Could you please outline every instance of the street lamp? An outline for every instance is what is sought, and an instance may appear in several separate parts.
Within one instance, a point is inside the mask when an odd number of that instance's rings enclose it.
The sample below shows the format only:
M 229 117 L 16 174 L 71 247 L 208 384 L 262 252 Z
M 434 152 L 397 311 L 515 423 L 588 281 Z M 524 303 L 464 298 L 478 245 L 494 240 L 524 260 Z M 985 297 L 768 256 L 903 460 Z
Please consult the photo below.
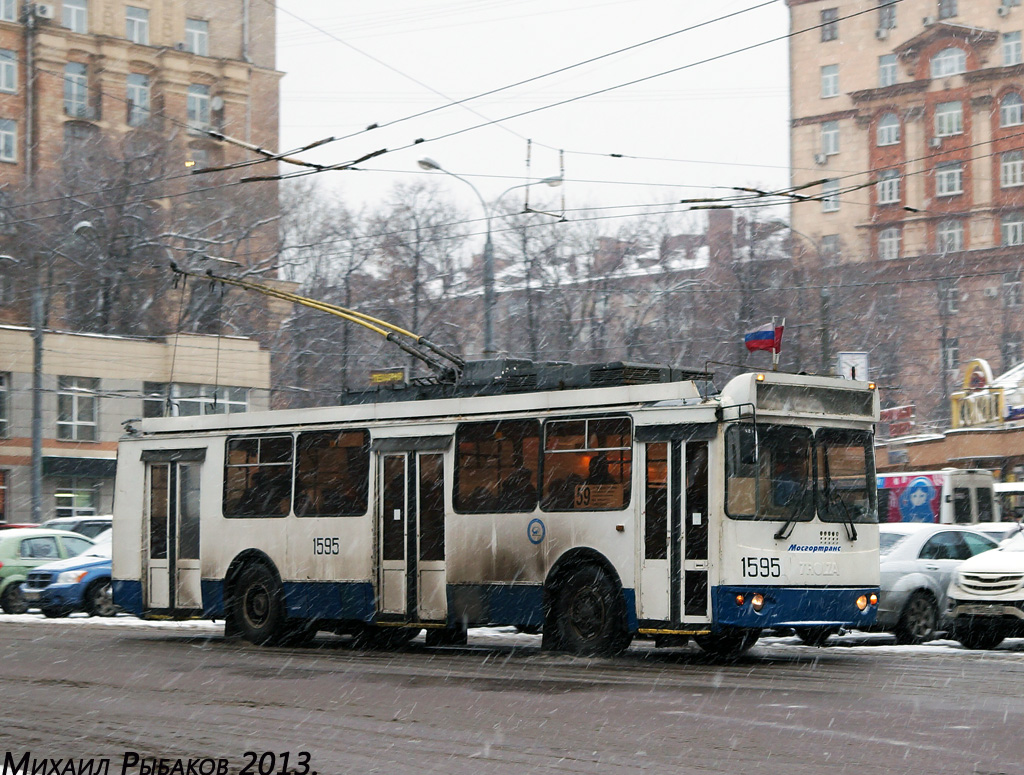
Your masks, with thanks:
M 417 161 L 419 167 L 425 171 L 440 172 L 462 181 L 473 190 L 480 202 L 485 215 L 486 233 L 483 261 L 484 309 L 484 356 L 489 359 L 495 355 L 495 347 L 493 337 L 494 277 L 494 263 L 492 233 L 492 210 L 474 184 L 464 177 L 446 170 L 436 161 L 428 157 L 423 157 Z M 494 204 L 511 191 L 540 183 L 553 187 L 560 186 L 564 180 L 559 176 L 512 186 L 494 198 Z

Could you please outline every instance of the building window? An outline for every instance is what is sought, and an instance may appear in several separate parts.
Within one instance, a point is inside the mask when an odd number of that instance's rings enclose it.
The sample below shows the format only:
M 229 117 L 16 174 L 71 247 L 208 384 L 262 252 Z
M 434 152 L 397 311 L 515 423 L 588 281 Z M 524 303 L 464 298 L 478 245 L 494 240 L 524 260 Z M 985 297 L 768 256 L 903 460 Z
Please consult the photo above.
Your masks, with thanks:
M 898 204 L 900 200 L 900 176 L 898 171 L 894 170 L 884 170 L 879 174 L 879 178 L 876 184 L 876 201 L 878 205 Z
M 1017 246 L 1024 245 L 1024 213 L 1018 212 L 1004 214 L 1001 219 L 1001 244 L 1004 246 Z
M 1000 158 L 1000 186 L 1003 188 L 1018 187 L 1024 185 L 1024 152 L 1017 150 L 1003 153 Z
M 959 293 L 956 280 L 944 280 L 939 282 L 938 287 L 940 310 L 943 314 L 957 314 L 959 311 Z
M 955 47 L 951 47 L 938 52 L 931 60 L 931 78 L 940 78 L 960 74 L 966 71 L 966 57 L 965 53 L 962 49 Z
M 131 6 L 126 6 L 126 36 L 128 40 L 134 43 L 144 45 L 149 45 L 149 10 Z
M 0 119 L 0 161 L 15 163 L 17 160 L 17 124 L 15 120 L 9 119 Z
M 901 230 L 897 227 L 889 227 L 880 231 L 878 235 L 878 255 L 881 260 L 893 260 L 900 257 L 901 235 Z
M 958 101 L 939 103 L 935 109 L 935 135 L 941 137 L 957 135 L 963 133 L 963 122 L 962 103 Z
M 828 8 L 822 10 L 820 15 L 821 23 L 820 29 L 822 42 L 832 41 L 838 39 L 838 8 Z
M 823 182 L 822 187 L 822 212 L 835 212 L 840 209 L 840 205 L 838 193 L 839 189 L 839 181 L 836 179 L 831 179 Z
M 74 517 L 93 516 L 98 513 L 99 489 L 98 485 L 95 481 L 74 478 L 57 480 L 55 496 L 56 516 L 61 518 Z
M 1003 366 L 1003 370 L 1007 371 L 1014 366 L 1021 362 L 1021 346 L 1022 336 L 1020 332 L 1011 332 L 1003 335 L 1001 350 Z
M 0 49 L 0 91 L 13 93 L 17 91 L 17 55 L 15 51 L 6 49 Z
M 957 0 L 938 0 L 938 17 L 941 19 L 950 18 L 957 15 Z
M 839 65 L 826 65 L 821 68 L 821 98 L 831 98 L 839 95 Z
M 0 373 L 0 438 L 6 438 L 9 432 L 8 403 L 9 383 L 10 375 L 5 373 Z
M 210 90 L 208 86 L 194 84 L 189 86 L 187 97 L 187 114 L 189 129 L 204 130 L 210 128 Z
M 89 118 L 88 95 L 88 78 L 86 65 L 79 63 L 70 63 L 65 66 L 64 85 L 64 105 L 65 113 L 69 116 L 83 118 Z
M 208 56 L 209 46 L 209 26 L 207 21 L 195 19 L 186 19 L 185 32 L 185 49 L 191 53 L 203 56 Z
M 99 379 L 93 378 L 59 376 L 58 381 L 58 404 L 57 437 L 62 440 L 93 441 L 97 440 L 97 398 L 95 394 L 99 387 Z
M 959 347 L 958 338 L 946 338 L 943 343 L 942 352 L 942 357 L 944 368 L 948 370 L 956 370 L 959 365 Z
M 900 142 L 900 123 L 898 117 L 895 113 L 890 112 L 883 115 L 879 120 L 876 132 L 876 142 L 878 146 L 884 146 L 895 145 Z
M 168 394 L 168 385 L 164 383 L 146 382 L 144 386 L 145 395 L 143 409 L 143 417 L 163 417 L 165 404 L 169 398 L 170 406 L 169 416 L 193 416 L 247 412 L 249 405 L 249 388 L 172 383 Z
M 821 252 L 827 263 L 832 264 L 837 263 L 840 257 L 840 246 L 839 235 L 833 234 L 821 236 Z
M 83 34 L 88 32 L 87 0 L 63 0 L 62 7 L 62 26 L 74 32 Z
M 17 13 L 19 5 L 15 0 L 0 0 L 0 21 L 18 21 Z
M 132 73 L 127 76 L 126 83 L 127 115 L 127 123 L 131 126 L 140 126 L 146 124 L 149 118 L 150 106 L 150 88 L 149 79 L 146 75 Z
M 0 470 L 0 523 L 7 522 L 8 518 L 6 503 L 7 505 L 7 476 L 8 472 L 4 470 Z
M 1005 127 L 1018 126 L 1024 123 L 1024 101 L 1015 91 L 1007 94 L 1001 99 L 1000 106 L 1000 126 Z
M 887 30 L 896 28 L 896 3 L 900 0 L 878 0 L 878 28 Z
M 963 223 L 958 220 L 951 219 L 940 222 L 936 228 L 936 247 L 939 252 L 943 254 L 962 251 L 964 242 Z
M 885 87 L 893 85 L 897 82 L 898 75 L 897 62 L 897 58 L 895 54 L 886 54 L 879 57 L 879 87 Z
M 834 155 L 839 153 L 839 123 L 835 121 L 824 122 L 821 126 L 821 142 L 822 152 L 826 155 Z
M 935 184 L 937 196 L 948 196 L 963 194 L 962 176 L 962 165 L 958 162 L 952 162 L 939 165 L 935 168 Z
M 1020 273 L 1004 273 L 1002 280 L 1002 290 L 1003 306 L 1008 308 L 1019 307 L 1024 299 L 1024 293 L 1022 293 L 1022 285 Z
M 1002 64 L 1005 66 L 1022 64 L 1022 46 L 1021 31 L 1016 32 L 1004 33 L 1002 37 Z

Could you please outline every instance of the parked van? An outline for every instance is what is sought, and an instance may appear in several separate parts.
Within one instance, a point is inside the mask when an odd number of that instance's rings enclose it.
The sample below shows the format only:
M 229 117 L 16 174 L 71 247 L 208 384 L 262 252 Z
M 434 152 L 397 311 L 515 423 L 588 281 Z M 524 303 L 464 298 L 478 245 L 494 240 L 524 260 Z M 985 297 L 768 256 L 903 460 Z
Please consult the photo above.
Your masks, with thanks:
M 999 517 L 996 507 L 993 473 L 984 470 L 947 468 L 941 470 L 892 473 L 877 475 L 879 522 L 913 522 L 966 524 L 997 521 Z

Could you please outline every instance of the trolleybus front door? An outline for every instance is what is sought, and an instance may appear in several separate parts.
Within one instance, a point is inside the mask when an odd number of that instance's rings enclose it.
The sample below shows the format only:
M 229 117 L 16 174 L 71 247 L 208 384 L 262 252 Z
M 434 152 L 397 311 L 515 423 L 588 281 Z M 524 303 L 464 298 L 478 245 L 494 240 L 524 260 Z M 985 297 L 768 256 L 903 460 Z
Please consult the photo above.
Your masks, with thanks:
M 444 528 L 444 496 L 443 455 L 436 452 L 404 452 L 382 454 L 380 458 L 379 517 L 378 527 L 379 587 L 377 606 L 378 614 L 399 616 L 407 620 L 425 620 L 444 621 L 447 615 Z
M 669 622 L 673 625 L 708 620 L 708 444 L 704 441 L 658 441 L 645 443 L 645 499 L 643 505 L 639 617 L 648 622 Z
M 194 613 L 202 609 L 200 574 L 200 525 L 199 516 L 201 456 L 186 454 L 193 451 L 187 451 L 176 460 L 148 460 L 146 470 L 147 494 L 147 529 L 145 608 L 153 611 L 186 612 Z M 199 457 L 185 461 L 180 457 Z

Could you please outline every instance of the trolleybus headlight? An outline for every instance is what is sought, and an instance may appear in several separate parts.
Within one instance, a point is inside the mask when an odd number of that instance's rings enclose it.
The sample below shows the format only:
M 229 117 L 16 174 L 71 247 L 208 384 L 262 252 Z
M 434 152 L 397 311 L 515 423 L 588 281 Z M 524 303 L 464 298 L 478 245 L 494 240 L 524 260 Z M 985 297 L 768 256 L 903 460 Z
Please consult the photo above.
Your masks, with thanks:
M 873 593 L 869 597 L 869 601 L 870 605 L 875 606 L 877 606 L 878 602 L 878 595 Z
M 743 594 L 736 594 L 736 605 L 742 607 L 745 602 L 745 598 Z
M 856 599 L 856 605 L 860 611 L 864 611 L 867 607 L 868 603 L 868 597 L 864 595 L 861 596 Z
M 751 601 L 751 606 L 755 612 L 760 612 L 764 606 L 765 601 L 764 597 L 761 593 L 757 593 L 752 596 Z

